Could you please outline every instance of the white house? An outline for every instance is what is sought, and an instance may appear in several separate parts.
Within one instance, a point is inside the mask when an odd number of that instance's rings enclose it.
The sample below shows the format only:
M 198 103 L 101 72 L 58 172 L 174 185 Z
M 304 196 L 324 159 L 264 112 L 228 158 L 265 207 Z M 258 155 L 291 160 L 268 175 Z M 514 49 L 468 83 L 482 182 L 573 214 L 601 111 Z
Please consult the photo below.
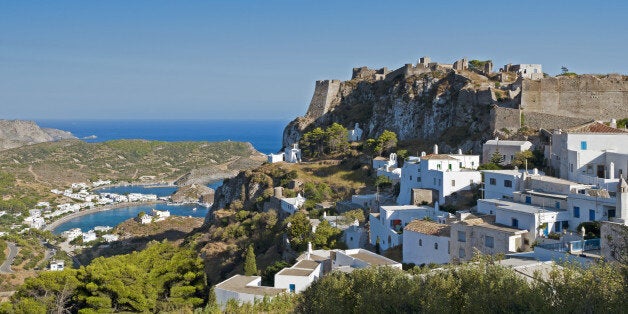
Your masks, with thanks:
M 542 64 L 518 64 L 510 65 L 505 66 L 504 70 L 509 71 L 516 72 L 518 76 L 524 78 L 531 79 L 535 80 L 543 78 Z
M 272 153 L 267 155 L 269 164 L 270 163 L 275 163 L 284 161 L 284 159 L 285 153 L 281 152 L 283 153 L 274 154 Z
M 154 218 L 154 221 L 161 221 L 166 219 L 164 218 L 170 217 L 170 212 L 167 210 L 162 211 L 154 209 L 152 209 L 151 214 Z
M 289 214 L 293 214 L 300 209 L 303 204 L 305 203 L 306 199 L 299 193 L 296 197 L 292 198 L 281 198 L 281 209 L 285 212 Z
M 401 263 L 395 261 L 375 253 L 362 249 L 351 249 L 347 250 L 333 250 L 330 255 L 332 263 L 332 270 L 338 270 L 347 272 L 356 269 L 371 267 L 376 267 L 383 266 L 401 269 L 402 267 Z
M 486 199 L 478 199 L 477 211 L 482 214 L 495 215 L 495 223 L 515 229 L 526 230 L 529 232 L 529 239 L 534 240 L 540 236 L 546 236 L 554 230 L 560 230 L 566 225 L 570 218 L 569 212 L 564 209 L 557 209 L 554 207 L 548 207 L 526 204 L 516 203 L 504 200 Z M 560 227 L 554 226 L 560 223 Z
M 75 228 L 62 232 L 62 236 L 63 236 L 69 241 L 71 241 L 78 237 L 82 236 L 82 232 L 80 228 Z
M 377 173 L 377 176 L 384 176 L 390 179 L 394 183 L 392 184 L 399 182 L 401 178 L 401 169 L 396 166 L 398 165 L 397 158 L 397 154 L 391 153 L 388 160 L 384 160 L 378 157 L 373 160 L 373 166 Z
M 602 186 L 607 183 L 617 183 L 620 176 L 627 176 L 628 170 L 628 130 L 611 127 L 599 122 L 593 122 L 565 130 L 556 130 L 551 137 L 551 144 L 546 149 L 545 154 L 557 176 L 573 181 L 592 184 L 598 184 Z
M 119 236 L 115 234 L 106 234 L 102 236 L 103 240 L 104 240 L 109 243 L 109 242 L 113 242 L 118 240 L 119 238 Z
M 414 220 L 407 225 L 404 229 L 403 236 L 403 262 L 418 265 L 434 263 L 439 264 L 449 263 L 450 257 L 450 226 L 445 224 L 422 220 Z
M 266 298 L 272 298 L 282 293 L 286 292 L 286 289 L 262 286 L 260 276 L 250 276 L 236 275 L 216 285 L 214 291 L 218 305 L 224 309 L 228 302 L 232 299 L 238 301 L 240 304 L 245 303 L 253 303 L 257 300 L 260 301 Z
M 499 138 L 495 138 L 494 140 L 488 140 L 483 146 L 482 163 L 489 163 L 494 153 L 497 152 L 502 156 L 501 161 L 499 164 L 503 165 L 507 165 L 512 163 L 516 154 L 524 151 L 532 149 L 532 143 L 528 141 L 519 141 L 503 140 L 499 140 Z
M 93 230 L 96 232 L 106 232 L 112 230 L 112 227 L 108 226 L 95 226 Z
M 354 129 L 349 131 L 348 134 L 348 140 L 351 142 L 355 142 L 360 141 L 362 137 L 363 131 L 359 126 L 359 123 L 355 123 Z
M 523 172 L 526 170 L 482 170 L 484 177 L 483 194 L 483 198 L 492 199 L 501 199 L 512 200 L 514 191 L 519 191 L 524 179 Z M 538 174 L 538 171 L 534 170 L 526 174 Z
M 138 217 L 140 219 L 138 219 L 141 224 L 149 224 L 153 222 L 153 217 L 151 215 L 145 214 Z
M 364 247 L 368 241 L 368 232 L 365 228 L 360 226 L 352 225 L 343 231 L 342 239 L 349 249 L 355 249 Z
M 286 148 L 284 157 L 286 162 L 293 163 L 297 163 L 301 162 L 301 151 L 298 147 L 298 143 L 294 143 L 292 148 Z
M 97 237 L 96 233 L 92 230 L 91 230 L 87 232 L 82 234 L 83 243 L 85 243 L 93 241 L 97 239 Z
M 379 213 L 371 213 L 369 216 L 370 231 L 369 242 L 373 245 L 379 244 L 382 252 L 392 247 L 402 244 L 403 239 L 402 234 L 403 230 L 407 224 L 414 220 L 427 217 L 433 220 L 437 220 L 439 216 L 443 216 L 446 214 L 427 206 L 403 205 L 396 206 L 381 206 Z
M 41 229 L 44 225 L 45 227 L 45 222 L 44 218 L 37 216 L 29 216 L 24 219 L 24 223 L 28 225 L 30 228 Z
M 278 288 L 293 292 L 299 293 L 303 291 L 308 287 L 316 280 L 322 276 L 322 268 L 320 263 L 312 260 L 301 260 L 291 267 L 282 269 L 282 270 L 275 274 L 275 288 Z
M 62 260 L 54 260 L 50 262 L 49 269 L 51 271 L 60 271 L 64 270 L 64 266 L 65 262 Z
M 445 202 L 445 198 L 453 193 L 464 190 L 469 190 L 475 184 L 480 184 L 482 180 L 480 171 L 475 170 L 479 165 L 479 156 L 475 155 L 463 155 L 459 150 L 459 154 L 438 154 L 438 149 L 435 144 L 435 154 L 422 156 L 418 159 L 410 158 L 403 163 L 399 195 L 397 199 L 397 204 L 415 204 L 420 203 L 414 196 L 413 189 L 433 190 L 436 193 L 438 202 L 442 204 Z
M 528 237 L 528 231 L 509 227 L 502 224 L 494 223 L 495 216 L 490 216 L 478 217 L 469 215 L 462 220 L 451 225 L 450 249 L 450 256 L 451 260 L 470 260 L 476 252 L 488 255 L 503 254 L 526 250 L 532 242 Z

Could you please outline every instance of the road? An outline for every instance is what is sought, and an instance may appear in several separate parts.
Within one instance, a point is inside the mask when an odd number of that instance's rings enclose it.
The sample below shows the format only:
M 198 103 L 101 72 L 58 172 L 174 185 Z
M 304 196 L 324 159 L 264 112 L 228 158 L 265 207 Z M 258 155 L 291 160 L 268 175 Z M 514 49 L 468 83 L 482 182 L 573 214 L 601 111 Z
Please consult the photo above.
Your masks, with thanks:
M 6 259 L 4 263 L 0 266 L 0 273 L 14 273 L 11 269 L 11 264 L 12 266 L 13 261 L 17 254 L 19 250 L 15 243 L 10 242 L 6 242 L 9 249 L 9 254 Z

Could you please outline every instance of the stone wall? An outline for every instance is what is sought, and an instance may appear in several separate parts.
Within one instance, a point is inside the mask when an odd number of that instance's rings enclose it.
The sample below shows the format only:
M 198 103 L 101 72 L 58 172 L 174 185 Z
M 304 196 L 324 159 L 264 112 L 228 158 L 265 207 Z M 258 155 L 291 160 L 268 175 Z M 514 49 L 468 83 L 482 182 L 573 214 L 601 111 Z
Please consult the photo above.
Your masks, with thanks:
M 520 110 L 516 108 L 506 108 L 497 106 L 493 106 L 491 110 L 491 130 L 498 130 L 507 129 L 511 131 L 517 131 L 521 126 L 521 117 Z
M 521 107 L 524 113 L 533 112 L 544 113 L 559 116 L 601 120 L 618 119 L 628 117 L 628 81 L 625 77 L 618 75 L 609 75 L 601 78 L 593 75 L 582 75 L 577 77 L 551 77 L 538 80 L 523 80 L 522 89 Z
M 546 113 L 534 112 L 523 111 L 523 115 L 524 125 L 530 127 L 534 129 L 538 129 L 542 128 L 547 129 L 555 129 L 559 128 L 563 129 L 572 127 L 583 124 L 589 122 L 594 119 L 585 118 L 571 117 L 555 115 Z
M 316 81 L 315 90 L 307 112 L 306 116 L 313 118 L 317 118 L 322 116 L 329 111 L 332 106 L 332 103 L 337 100 L 340 88 L 340 80 L 320 80 Z

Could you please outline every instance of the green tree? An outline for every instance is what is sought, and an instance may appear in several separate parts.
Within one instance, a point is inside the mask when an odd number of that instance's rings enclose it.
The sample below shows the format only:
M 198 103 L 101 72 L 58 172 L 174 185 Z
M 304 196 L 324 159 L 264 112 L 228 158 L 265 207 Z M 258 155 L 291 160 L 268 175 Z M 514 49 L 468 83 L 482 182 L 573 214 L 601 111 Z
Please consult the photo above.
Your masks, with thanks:
M 354 222 L 356 219 L 359 223 L 363 223 L 366 219 L 365 218 L 364 211 L 361 209 L 355 209 L 346 212 L 342 214 L 344 224 L 350 224 Z
M 317 248 L 330 249 L 335 248 L 342 232 L 340 229 L 334 227 L 326 220 L 322 220 L 316 228 L 316 230 L 313 236 L 313 243 Z
M 383 153 L 387 153 L 391 152 L 391 150 L 397 146 L 397 135 L 393 132 L 388 130 L 384 130 L 384 131 L 378 138 L 378 145 L 377 149 L 380 153 L 380 155 Z
M 247 249 L 245 258 L 244 267 L 244 271 L 246 276 L 252 276 L 257 275 L 257 270 L 256 257 L 254 251 L 253 245 L 251 244 L 250 244 Z
M 513 159 L 512 166 L 522 167 L 527 165 L 531 166 L 533 165 L 532 160 L 534 157 L 533 151 L 527 150 L 526 151 L 518 152 L 515 155 Z
M 348 130 L 338 123 L 334 123 L 326 129 L 326 142 L 330 154 L 345 153 L 349 146 L 348 137 Z
M 307 215 L 302 212 L 297 212 L 286 219 L 287 227 L 287 233 L 289 241 L 291 246 L 295 251 L 300 252 L 304 251 L 307 247 L 307 243 L 312 240 L 312 227 Z
M 503 161 L 503 157 L 499 150 L 497 150 L 491 155 L 490 162 L 491 163 L 498 165 Z
M 326 136 L 326 132 L 322 128 L 318 127 L 311 131 L 304 134 L 300 140 L 299 144 L 305 155 L 312 157 L 319 157 L 324 155 L 324 147 Z

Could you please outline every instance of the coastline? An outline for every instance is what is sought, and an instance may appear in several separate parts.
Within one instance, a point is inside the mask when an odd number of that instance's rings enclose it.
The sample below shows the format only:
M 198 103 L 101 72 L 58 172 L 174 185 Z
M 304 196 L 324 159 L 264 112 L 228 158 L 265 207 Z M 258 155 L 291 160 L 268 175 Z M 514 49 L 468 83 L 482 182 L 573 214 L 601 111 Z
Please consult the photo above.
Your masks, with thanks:
M 70 220 L 75 218 L 80 217 L 94 213 L 132 206 L 149 205 L 163 203 L 167 202 L 159 200 L 157 201 L 141 202 L 127 202 L 110 205 L 99 207 L 92 209 L 80 211 L 63 217 L 48 224 L 43 228 L 43 231 L 52 231 L 62 224 Z

